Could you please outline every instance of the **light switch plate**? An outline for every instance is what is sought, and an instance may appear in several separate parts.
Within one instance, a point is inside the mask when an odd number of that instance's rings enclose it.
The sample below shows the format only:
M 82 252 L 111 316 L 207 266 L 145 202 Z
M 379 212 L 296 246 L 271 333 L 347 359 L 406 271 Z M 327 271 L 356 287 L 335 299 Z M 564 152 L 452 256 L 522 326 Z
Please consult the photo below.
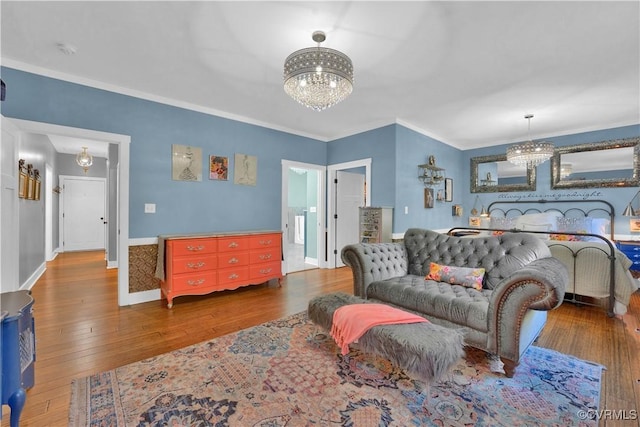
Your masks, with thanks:
M 147 203 L 146 205 L 145 203 L 144 212 L 147 213 L 155 213 L 156 211 L 156 205 L 152 203 Z

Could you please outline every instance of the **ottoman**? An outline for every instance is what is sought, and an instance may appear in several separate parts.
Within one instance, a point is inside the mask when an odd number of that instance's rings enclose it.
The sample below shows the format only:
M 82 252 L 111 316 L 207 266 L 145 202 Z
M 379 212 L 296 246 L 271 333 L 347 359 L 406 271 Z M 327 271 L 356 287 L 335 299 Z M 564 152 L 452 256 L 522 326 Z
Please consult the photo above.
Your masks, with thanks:
M 363 351 L 376 354 L 390 361 L 418 379 L 429 383 L 437 380 L 451 368 L 464 354 L 464 345 L 462 333 L 455 329 L 447 328 L 431 323 L 411 323 L 407 324 L 380 325 L 370 328 L 358 341 L 359 348 Z M 352 304 L 365 304 L 369 301 L 344 293 L 332 293 L 313 298 L 308 304 L 308 317 L 316 324 L 329 331 L 331 330 L 333 314 L 336 309 L 342 306 Z

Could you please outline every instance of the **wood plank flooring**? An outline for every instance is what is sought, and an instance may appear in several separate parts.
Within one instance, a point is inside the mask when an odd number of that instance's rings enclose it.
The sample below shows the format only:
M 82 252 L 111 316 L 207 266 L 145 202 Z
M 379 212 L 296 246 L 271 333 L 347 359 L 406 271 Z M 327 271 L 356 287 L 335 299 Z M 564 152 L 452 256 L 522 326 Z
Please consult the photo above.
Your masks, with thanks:
M 278 288 L 275 284 L 255 286 L 203 296 L 177 298 L 171 311 L 163 302 L 157 301 L 125 307 L 117 307 L 117 270 L 105 270 L 104 254 L 100 252 L 63 253 L 47 265 L 47 270 L 32 289 L 36 327 L 36 343 L 35 386 L 27 392 L 27 400 L 20 425 L 24 427 L 67 426 L 71 380 L 113 368 L 305 310 L 309 299 L 317 295 L 337 291 L 351 292 L 351 272 L 349 268 L 330 270 L 310 270 L 289 274 Z M 607 317 L 603 310 L 595 307 L 577 306 L 567 303 L 552 312 L 537 345 L 605 365 L 601 403 L 601 409 L 640 413 L 640 323 L 640 293 L 635 292 L 629 311 L 622 319 Z M 639 426 L 638 420 L 603 421 L 599 424 L 609 426 Z M 2 427 L 9 426 L 8 406 L 3 406 Z

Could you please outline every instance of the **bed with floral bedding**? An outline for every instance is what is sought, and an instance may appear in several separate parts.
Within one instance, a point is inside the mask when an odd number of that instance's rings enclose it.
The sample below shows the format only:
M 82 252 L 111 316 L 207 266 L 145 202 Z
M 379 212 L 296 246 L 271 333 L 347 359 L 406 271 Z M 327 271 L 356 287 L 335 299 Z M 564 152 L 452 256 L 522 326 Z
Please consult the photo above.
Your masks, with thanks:
M 490 204 L 488 210 L 490 216 L 482 222 L 482 233 L 498 234 L 506 230 L 531 233 L 545 241 L 553 256 L 562 262 L 569 272 L 569 283 L 566 289 L 565 301 L 590 305 L 601 305 L 605 302 L 609 316 L 622 315 L 626 313 L 631 295 L 638 290 L 638 281 L 634 279 L 629 270 L 632 263 L 626 255 L 617 249 L 613 240 L 614 234 L 613 226 L 614 208 L 609 202 L 601 200 L 539 200 L 535 202 L 498 201 Z M 561 210 L 554 206 L 562 206 Z

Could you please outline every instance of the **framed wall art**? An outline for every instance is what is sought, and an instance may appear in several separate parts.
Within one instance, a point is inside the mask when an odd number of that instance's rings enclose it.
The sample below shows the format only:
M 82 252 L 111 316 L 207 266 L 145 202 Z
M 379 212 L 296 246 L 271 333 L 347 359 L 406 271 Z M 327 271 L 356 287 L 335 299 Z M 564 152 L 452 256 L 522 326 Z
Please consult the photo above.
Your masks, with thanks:
M 228 157 L 210 155 L 209 160 L 209 179 L 214 180 L 228 180 Z
M 434 198 L 433 189 L 428 187 L 424 189 L 424 207 L 427 208 L 433 208 L 434 206 Z
M 172 179 L 179 181 L 202 181 L 202 152 L 201 148 L 184 145 L 172 144 Z
M 257 157 L 244 154 L 235 153 L 234 185 L 235 184 L 255 186 L 257 183 Z
M 35 179 L 34 175 L 33 166 L 32 164 L 28 164 L 27 167 L 27 180 L 26 199 L 30 200 L 34 200 L 35 192 Z
M 453 198 L 453 179 L 451 178 L 445 178 L 445 187 L 444 191 L 445 193 L 444 200 L 447 202 L 452 202 Z
M 20 158 L 19 163 L 19 177 L 18 198 L 26 198 L 27 194 L 27 187 L 28 181 L 27 170 L 25 164 L 25 160 Z

